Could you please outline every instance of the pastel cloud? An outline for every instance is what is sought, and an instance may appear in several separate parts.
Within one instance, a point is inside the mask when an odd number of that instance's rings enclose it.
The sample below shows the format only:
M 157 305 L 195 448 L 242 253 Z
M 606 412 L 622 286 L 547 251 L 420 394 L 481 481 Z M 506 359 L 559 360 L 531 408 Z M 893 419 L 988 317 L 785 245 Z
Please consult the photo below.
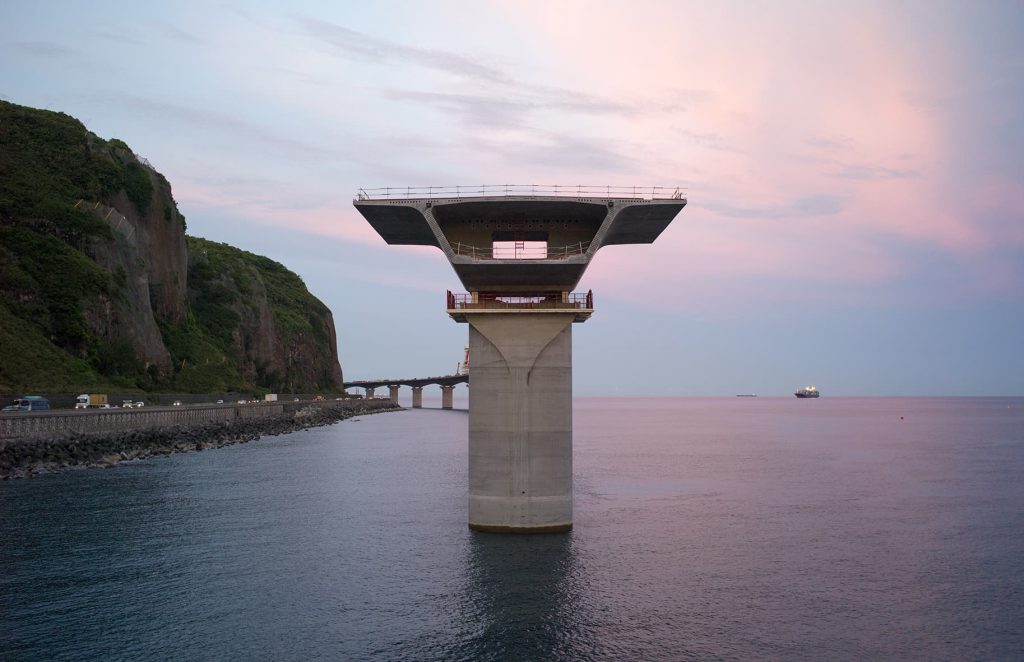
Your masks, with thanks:
M 383 64 L 395 63 L 429 68 L 457 75 L 497 82 L 509 80 L 504 73 L 481 63 L 476 59 L 445 50 L 413 47 L 391 40 L 373 36 L 328 21 L 305 17 L 298 20 L 310 36 L 335 50 L 348 56 Z
M 215 182 L 207 183 L 187 180 L 174 186 L 174 195 L 180 209 L 200 209 L 207 214 L 214 214 L 219 217 L 227 216 L 240 222 L 261 224 L 312 235 L 344 240 L 367 245 L 380 245 L 381 239 L 367 223 L 357 220 L 358 214 L 351 208 L 340 208 L 336 205 L 309 205 L 281 204 L 282 201 L 303 198 L 295 192 L 286 193 L 283 187 L 272 187 L 265 183 L 253 182 L 233 187 L 231 191 L 222 184 Z
M 654 249 L 599 259 L 594 277 L 604 278 L 601 263 L 616 264 L 626 288 L 674 272 L 682 255 L 711 290 L 741 275 L 754 282 L 799 277 L 811 266 L 833 281 L 863 286 L 937 267 L 937 254 L 961 271 L 965 288 L 1009 290 L 1024 240 L 1020 157 L 1000 148 L 997 130 L 1018 146 L 1020 58 L 991 74 L 975 74 L 978 45 L 963 42 L 964 11 L 932 12 L 924 6 L 863 2 L 836 21 L 835 6 L 665 3 L 546 4 L 509 2 L 477 7 L 442 3 L 390 22 L 387 8 L 299 6 L 292 15 L 230 9 L 197 18 L 195 9 L 139 20 L 156 37 L 179 44 L 180 67 L 192 67 L 193 95 L 167 81 L 166 92 L 147 91 L 143 82 L 76 94 L 95 110 L 115 106 L 118 111 L 193 137 L 194 146 L 183 151 L 173 138 L 139 145 L 173 180 L 187 217 L 201 217 L 206 210 L 357 242 L 380 241 L 351 209 L 349 198 L 357 186 L 547 181 L 553 183 L 688 185 L 691 203 Z M 69 57 L 81 44 L 46 42 L 27 34 L 14 42 L 40 59 Z M 475 31 L 462 30 L 467 11 L 475 15 Z M 104 24 L 102 35 L 119 34 L 124 26 Z M 245 184 L 225 181 L 224 172 L 236 173 Z

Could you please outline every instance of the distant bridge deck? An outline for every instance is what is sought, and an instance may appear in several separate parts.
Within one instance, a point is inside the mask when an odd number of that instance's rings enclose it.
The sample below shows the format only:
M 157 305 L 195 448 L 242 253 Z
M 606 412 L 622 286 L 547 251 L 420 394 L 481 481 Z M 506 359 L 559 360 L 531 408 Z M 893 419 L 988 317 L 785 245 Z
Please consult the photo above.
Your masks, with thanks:
M 400 386 L 406 386 L 412 387 L 412 408 L 423 408 L 423 390 L 425 386 L 435 384 L 441 387 L 442 395 L 442 409 L 453 409 L 453 392 L 457 384 L 469 382 L 469 374 L 453 374 L 451 375 L 417 378 L 362 380 L 344 382 L 344 388 L 365 388 L 367 398 L 375 398 L 374 390 L 383 387 L 389 388 L 391 401 L 398 403 Z
M 344 388 L 354 387 L 356 388 L 373 389 L 390 386 L 399 386 L 422 387 L 433 384 L 444 386 L 454 386 L 458 384 L 469 382 L 469 374 L 455 374 L 451 375 L 417 378 L 362 380 L 344 382 Z

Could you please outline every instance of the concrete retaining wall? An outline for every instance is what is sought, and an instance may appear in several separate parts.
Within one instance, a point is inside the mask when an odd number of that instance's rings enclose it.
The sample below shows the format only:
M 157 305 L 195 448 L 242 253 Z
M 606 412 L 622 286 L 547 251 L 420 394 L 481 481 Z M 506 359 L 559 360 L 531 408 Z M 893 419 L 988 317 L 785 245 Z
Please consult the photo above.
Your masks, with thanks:
M 108 394 L 108 404 L 120 406 L 124 400 L 141 401 L 148 405 L 163 406 L 171 406 L 173 402 L 179 401 L 185 404 L 198 404 L 211 405 L 222 399 L 225 404 L 234 404 L 239 400 L 261 399 L 249 393 L 191 394 L 120 392 L 99 389 L 91 391 Z M 63 393 L 32 391 L 0 394 L 0 405 L 8 406 L 14 399 L 29 395 L 39 395 L 49 400 L 51 408 L 57 410 L 74 408 L 78 394 L 84 392 Z M 303 401 L 312 401 L 316 395 L 322 395 L 332 400 L 340 394 L 319 394 L 281 393 L 278 401 L 292 402 L 296 397 Z M 362 397 L 355 393 L 353 397 Z
M 301 407 L 316 406 L 345 407 L 351 402 L 353 406 L 363 401 L 352 401 L 294 402 L 277 402 L 273 403 L 167 407 L 148 407 L 137 409 L 81 410 L 38 412 L 26 412 L 0 415 L 0 439 L 54 436 L 70 433 L 87 433 L 119 431 L 157 427 L 190 426 L 213 422 L 226 422 L 274 417 L 296 410 Z

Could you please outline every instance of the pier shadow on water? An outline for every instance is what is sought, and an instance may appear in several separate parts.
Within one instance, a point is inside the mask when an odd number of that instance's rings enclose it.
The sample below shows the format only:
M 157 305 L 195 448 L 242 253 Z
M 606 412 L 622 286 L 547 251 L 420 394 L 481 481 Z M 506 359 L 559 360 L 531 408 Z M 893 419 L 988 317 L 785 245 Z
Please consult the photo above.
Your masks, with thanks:
M 569 659 L 573 650 L 580 600 L 575 579 L 578 574 L 572 533 L 525 535 L 515 535 L 472 532 L 466 554 L 466 611 L 475 617 L 475 626 L 459 644 L 459 650 L 451 651 L 456 659 L 489 660 L 538 660 Z

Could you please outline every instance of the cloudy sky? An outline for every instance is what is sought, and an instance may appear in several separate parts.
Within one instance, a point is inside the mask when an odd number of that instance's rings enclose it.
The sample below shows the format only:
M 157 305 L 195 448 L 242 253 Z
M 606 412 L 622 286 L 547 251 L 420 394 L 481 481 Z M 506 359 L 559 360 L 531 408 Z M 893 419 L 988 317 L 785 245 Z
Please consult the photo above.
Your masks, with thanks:
M 596 314 L 573 331 L 576 395 L 783 395 L 812 382 L 827 395 L 1024 395 L 1024 5 L 1018 2 L 306 2 L 264 2 L 0 2 L 0 97 L 16 103 L 70 113 L 103 138 L 122 138 L 169 178 L 190 233 L 266 255 L 296 270 L 335 314 L 346 379 L 446 373 L 459 361 L 468 330 L 444 315 L 444 291 L 462 288 L 437 249 L 386 246 L 351 206 L 357 187 L 514 183 L 686 186 L 690 203 L 653 246 L 614 246 L 601 250 L 578 289 L 594 289 Z

